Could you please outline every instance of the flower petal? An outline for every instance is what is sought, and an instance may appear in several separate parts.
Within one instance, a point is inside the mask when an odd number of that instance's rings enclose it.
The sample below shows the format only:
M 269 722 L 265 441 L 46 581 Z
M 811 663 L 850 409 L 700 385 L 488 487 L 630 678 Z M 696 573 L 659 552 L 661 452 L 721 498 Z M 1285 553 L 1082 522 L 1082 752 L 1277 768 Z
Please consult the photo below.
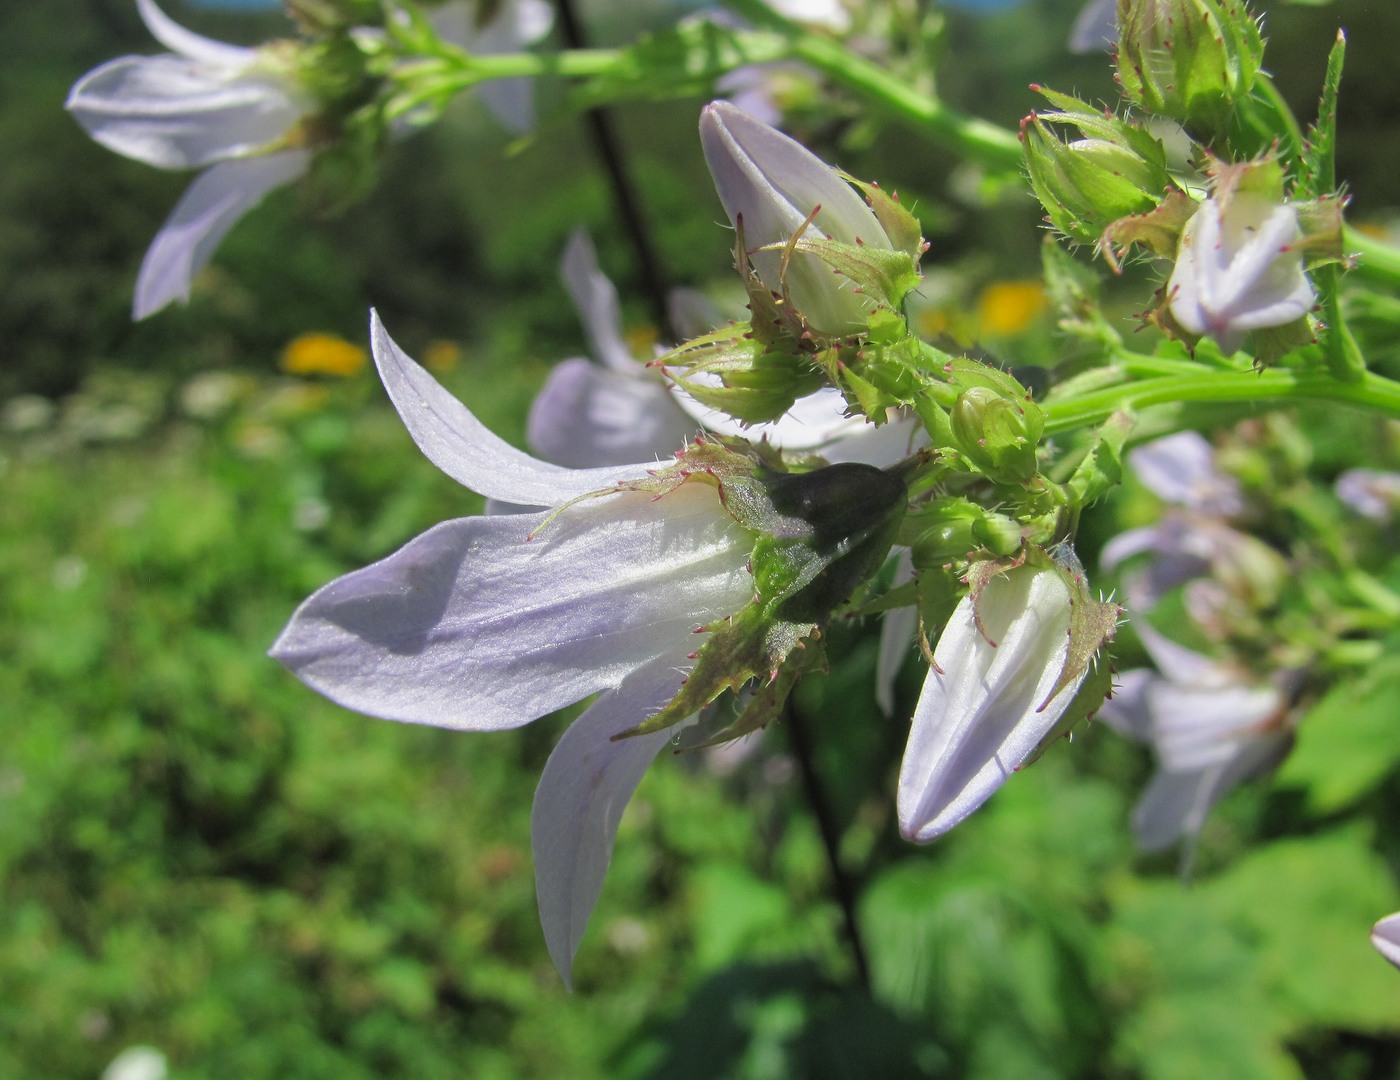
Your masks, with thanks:
M 531 448 L 544 459 L 577 469 L 622 464 L 652 455 L 661 456 L 681 448 L 698 427 L 678 406 L 665 385 L 652 378 L 639 367 L 634 375 L 608 370 L 580 357 L 556 364 L 530 409 L 526 438 Z
M 555 506 L 574 498 L 648 476 L 658 467 L 655 460 L 591 469 L 571 469 L 543 462 L 513 447 L 489 431 L 470 411 L 392 341 L 376 313 L 371 314 L 371 346 L 383 384 L 414 440 L 426 456 L 446 474 L 472 490 L 491 498 L 521 505 Z
M 795 308 L 823 333 L 848 333 L 866 328 L 869 306 L 866 298 L 854 292 L 849 278 L 834 274 L 832 268 L 811 254 L 798 252 L 787 265 L 784 278 L 781 251 L 757 249 L 787 242 L 815 211 L 810 237 L 827 237 L 845 244 L 891 250 L 890 239 L 866 203 L 836 171 L 792 139 L 727 102 L 717 100 L 702 110 L 700 130 L 703 152 L 722 203 L 732 224 L 742 220 L 745 246 L 762 282 L 775 293 L 785 285 Z
M 561 261 L 561 276 L 583 324 L 593 356 L 610 370 L 638 374 L 645 369 L 629 352 L 622 335 L 622 321 L 618 295 L 615 287 L 598 266 L 595 249 L 586 230 L 578 229 L 570 238 Z
M 1400 912 L 1381 919 L 1375 924 L 1370 935 L 1373 946 L 1392 964 L 1400 969 Z
M 185 58 L 168 54 L 154 57 L 127 56 L 102 65 L 80 78 L 71 91 L 65 106 L 93 139 L 123 156 L 165 169 L 199 168 L 225 158 L 248 154 L 278 143 L 306 112 L 280 80 L 256 74 L 232 75 Z
M 1117 22 L 1117 0 L 1089 0 L 1080 11 L 1072 27 L 1068 42 L 1068 51 L 1081 54 L 1112 48 L 1116 43 L 1118 35 Z
M 1153 440 L 1134 449 L 1127 456 L 1135 474 L 1158 498 L 1206 513 L 1225 515 L 1237 514 L 1243 509 L 1237 484 L 1232 477 L 1222 473 L 1215 467 L 1215 452 L 1209 442 L 1197 432 L 1186 430 Z
M 1144 668 L 1127 670 L 1119 674 L 1110 697 L 1106 699 L 1096 717 L 1122 736 L 1139 742 L 1148 743 L 1152 738 L 1153 721 L 1148 692 L 1158 678 L 1155 672 Z
M 272 189 L 287 183 L 304 173 L 311 159 L 308 150 L 288 150 L 268 155 L 220 162 L 196 178 L 159 231 L 145 255 L 136 286 L 132 318 L 142 320 L 174 301 L 187 302 L 194 276 L 207 263 L 223 237 L 243 215 L 255 207 Z
M 636 667 L 658 656 L 691 651 L 698 643 L 691 633 L 751 601 L 753 583 L 745 567 L 753 540 L 721 508 L 715 488 L 696 480 L 658 498 L 648 493 L 628 492 L 583 501 L 550 519 L 547 514 L 465 518 L 440 524 L 384 560 L 326 585 L 301 605 L 270 652 L 313 688 L 344 706 L 388 719 L 470 730 L 497 730 L 517 726 L 601 690 L 615 687 Z
M 571 965 L 603 884 L 622 813 L 650 763 L 675 735 L 676 728 L 613 741 L 612 737 L 662 708 L 678 692 L 686 662 L 681 655 L 661 656 L 633 672 L 616 689 L 597 699 L 566 731 L 547 762 L 535 794 L 532 815 L 532 834 L 539 915 L 549 953 L 566 984 L 571 986 Z
M 980 807 L 1023 762 L 1060 719 L 1078 689 L 1082 675 L 1047 701 L 1066 661 L 1070 613 L 1070 589 L 1055 571 L 1022 567 L 995 578 L 985 586 L 977 605 L 987 637 L 976 625 L 971 598 L 961 601 L 940 637 L 915 713 L 899 779 L 898 813 L 902 835 L 919 843 L 935 839 Z
M 877 703 L 886 715 L 894 715 L 894 686 L 896 678 L 909 654 L 918 628 L 918 607 L 911 605 L 886 611 L 882 620 L 875 676 L 875 694 Z M 891 585 L 892 589 L 913 580 L 912 554 L 908 548 L 900 548 L 896 557 L 896 565 Z
M 179 55 L 213 65 L 240 68 L 252 63 L 256 56 L 255 50 L 232 45 L 207 38 L 181 26 L 164 13 L 153 0 L 136 0 L 139 14 L 147 28 L 158 42 Z

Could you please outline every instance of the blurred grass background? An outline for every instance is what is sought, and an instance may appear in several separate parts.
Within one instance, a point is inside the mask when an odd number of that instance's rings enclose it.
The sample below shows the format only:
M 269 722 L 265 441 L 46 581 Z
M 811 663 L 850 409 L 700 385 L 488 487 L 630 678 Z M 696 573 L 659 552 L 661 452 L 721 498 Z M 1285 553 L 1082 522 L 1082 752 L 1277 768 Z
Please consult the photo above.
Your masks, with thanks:
M 549 113 L 558 91 L 542 87 L 545 120 L 535 140 L 512 148 L 479 107 L 465 102 L 437 129 L 391 149 L 374 196 L 342 219 L 307 218 L 294 191 L 277 193 L 226 240 L 189 306 L 132 326 L 129 299 L 140 256 L 187 180 L 121 160 L 88 141 L 60 105 L 83 71 L 122 52 L 156 52 L 127 0 L 51 0 L 0 7 L 0 342 L 0 715 L 0 1077 L 93 1078 L 126 1046 L 159 1047 L 176 1078 L 887 1077 L 1379 1080 L 1400 1074 L 1400 979 L 1366 944 L 1369 923 L 1397 907 L 1394 770 L 1372 768 L 1320 806 L 1303 787 L 1240 791 L 1210 820 L 1194 885 L 1178 883 L 1174 857 L 1136 857 L 1126 819 L 1151 765 L 1140 751 L 1098 730 L 1017 777 L 983 812 L 929 850 L 902 845 L 892 824 L 893 779 L 921 672 L 905 670 L 895 720 L 872 705 L 873 628 L 839 628 L 832 674 L 800 689 L 872 965 L 869 992 L 853 977 L 819 837 L 781 727 L 742 760 L 693 754 L 658 763 L 625 818 L 607 887 L 579 957 L 576 994 L 562 990 L 537 928 L 527 830 L 531 791 L 565 716 L 507 734 L 468 736 L 367 720 L 324 702 L 263 656 L 297 601 L 333 576 L 376 559 L 442 518 L 476 512 L 481 504 L 425 462 L 356 354 L 296 340 L 309 330 L 361 346 L 369 307 L 496 431 L 519 443 L 526 409 L 552 361 L 584 350 L 554 267 L 570 230 L 586 224 L 642 338 L 645 305 L 580 122 Z M 896 188 L 921 212 L 935 246 L 926 264 L 939 321 L 1019 362 L 1045 350 L 1046 317 L 1033 304 L 1005 326 L 985 289 L 1038 276 L 1038 213 L 1025 195 L 982 201 L 941 151 L 847 117 L 803 133 L 850 170 Z M 1393 3 L 1270 8 L 1271 67 L 1306 118 L 1336 24 L 1353 29 L 1343 108 L 1342 166 L 1363 217 L 1395 210 L 1400 94 L 1386 46 L 1400 31 Z M 939 81 L 950 99 L 1008 125 L 1033 106 L 1030 80 L 1111 99 L 1105 64 L 1061 52 L 1073 5 L 1040 0 L 986 19 L 954 15 L 952 59 Z M 703 284 L 725 273 L 730 256 L 694 134 L 698 101 L 617 111 L 662 256 L 677 282 Z M 171 14 L 214 37 L 251 42 L 282 31 L 280 18 L 190 11 L 169 0 Z M 584 5 L 600 43 L 667 11 Z M 1089 522 L 1090 536 L 1113 532 L 1112 507 Z M 1395 710 L 1390 693 L 1368 707 L 1382 718 Z

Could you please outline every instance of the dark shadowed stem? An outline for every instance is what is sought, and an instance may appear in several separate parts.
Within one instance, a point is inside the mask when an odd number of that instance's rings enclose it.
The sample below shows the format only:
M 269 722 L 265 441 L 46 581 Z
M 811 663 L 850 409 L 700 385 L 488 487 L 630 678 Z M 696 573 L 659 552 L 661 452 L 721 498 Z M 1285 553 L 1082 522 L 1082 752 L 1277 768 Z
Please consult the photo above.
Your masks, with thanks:
M 810 737 L 806 719 L 790 698 L 785 709 L 785 724 L 789 745 L 797 764 L 805 795 L 816 819 L 829 866 L 833 890 L 842 912 L 845 933 L 862 987 L 869 993 L 871 987 L 868 963 L 855 912 L 855 884 L 843 867 L 839 853 L 840 833 L 815 768 Z
M 616 209 L 631 243 L 642 277 L 653 319 L 663 341 L 673 343 L 678 339 L 670 321 L 667 301 L 668 283 L 642 214 L 640 197 L 626 166 L 620 142 L 608 111 L 600 107 L 587 109 L 585 116 L 591 139 L 607 173 Z M 588 44 L 572 0 L 556 0 L 561 29 L 566 45 L 571 49 L 586 49 Z

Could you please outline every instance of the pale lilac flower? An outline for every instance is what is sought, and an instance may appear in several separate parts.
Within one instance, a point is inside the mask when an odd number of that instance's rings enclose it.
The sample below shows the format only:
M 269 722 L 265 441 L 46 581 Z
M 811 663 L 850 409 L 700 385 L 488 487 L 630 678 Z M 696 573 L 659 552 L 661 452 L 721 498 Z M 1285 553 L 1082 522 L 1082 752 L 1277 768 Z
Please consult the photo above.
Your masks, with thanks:
M 1377 922 L 1372 929 L 1370 937 L 1373 945 L 1388 962 L 1400 969 L 1400 912 L 1386 917 Z
M 174 301 L 187 301 L 194 275 L 206 264 L 221 239 L 243 215 L 257 205 L 268 192 L 303 175 L 310 162 L 310 151 L 297 145 L 296 129 L 314 105 L 272 51 L 242 48 L 206 39 L 177 25 L 150 0 L 137 0 L 138 10 L 154 37 L 173 52 L 151 57 L 126 56 L 103 65 L 80 78 L 71 91 L 66 107 L 94 139 L 122 155 L 165 169 L 205 169 L 182 198 L 146 253 L 136 287 L 132 317 L 142 319 Z
M 566 732 L 546 765 L 535 797 L 532 826 L 540 916 L 550 954 L 566 981 L 587 919 L 599 894 L 621 814 L 647 766 L 675 733 L 664 731 L 612 741 L 666 705 L 678 693 L 699 642 L 695 632 L 751 603 L 754 583 L 746 567 L 754 539 L 726 513 L 712 484 L 689 480 L 665 494 L 615 490 L 618 483 L 647 477 L 655 462 L 576 470 L 544 463 L 503 443 L 394 344 L 376 318 L 372 327 L 373 352 L 386 388 L 415 440 L 429 459 L 462 484 L 493 499 L 565 509 L 535 514 L 464 518 L 440 524 L 382 561 L 328 584 L 300 606 L 271 652 L 309 685 L 344 706 L 387 719 L 474 731 L 514 728 L 595 693 L 600 695 Z
M 1197 432 L 1182 431 L 1143 445 L 1128 453 L 1128 463 L 1147 488 L 1170 505 L 1156 524 L 1126 531 L 1111 539 L 1103 548 L 1099 565 L 1109 571 L 1133 556 L 1150 553 L 1153 557 L 1143 572 L 1127 576 L 1124 583 L 1129 607 L 1139 611 L 1151 609 L 1169 589 L 1210 572 L 1235 581 L 1248 580 L 1256 563 L 1269 562 L 1271 553 L 1258 541 L 1230 525 L 1226 519 L 1241 514 L 1245 506 L 1236 480 L 1215 467 L 1213 447 Z
M 780 270 L 782 252 L 759 248 L 784 244 L 803 230 L 805 221 L 816 211 L 815 218 L 802 235 L 812 239 L 831 239 L 850 246 L 893 251 L 893 243 L 863 198 L 831 167 L 792 139 L 727 102 L 713 102 L 703 110 L 700 123 L 702 147 L 718 193 L 732 224 L 742 220 L 745 247 L 763 285 L 776 294 L 786 289 L 794 307 L 818 332 L 837 335 L 863 331 L 874 303 L 854 290 L 849 279 L 834 273 L 832 267 L 810 253 L 796 253 L 788 264 L 785 279 Z
M 553 7 L 545 0 L 508 0 L 484 7 L 490 17 L 484 22 L 477 21 L 484 6 L 470 0 L 451 0 L 428 14 L 432 25 L 442 39 L 473 54 L 485 56 L 515 53 L 545 37 L 553 25 Z M 528 133 L 534 125 L 533 79 L 521 77 L 488 81 L 479 85 L 476 92 L 502 125 L 515 134 Z
M 1166 288 L 1170 312 L 1178 324 L 1193 335 L 1211 335 L 1226 353 L 1236 350 L 1248 331 L 1281 326 L 1302 319 L 1314 305 L 1315 293 L 1305 273 L 1300 243 L 1302 237 L 1296 209 L 1252 193 L 1236 191 L 1224 202 L 1212 197 L 1203 201 L 1187 223 L 1181 237 L 1176 265 Z
M 976 600 L 966 596 L 958 605 L 940 637 L 914 716 L 899 778 L 898 815 L 902 835 L 921 843 L 937 838 L 979 808 L 1032 753 L 1059 722 L 1082 683 L 1088 668 L 1056 691 L 1066 667 L 1070 645 L 1071 589 L 1060 572 L 1024 565 L 990 579 Z
M 1148 851 L 1162 850 L 1183 839 L 1188 842 L 1185 860 L 1189 864 L 1191 848 L 1213 806 L 1235 785 L 1278 764 L 1292 743 L 1292 724 L 1288 713 L 1290 676 L 1282 675 L 1274 682 L 1257 681 L 1165 638 L 1143 622 L 1134 624 L 1159 671 L 1136 669 L 1122 673 L 1119 686 L 1098 715 L 1118 733 L 1152 746 L 1159 768 L 1133 813 L 1133 827 L 1139 846 Z
M 1400 473 L 1361 468 L 1354 468 L 1344 472 L 1337 478 L 1334 488 L 1338 498 L 1347 506 L 1362 516 L 1378 522 L 1391 521 L 1400 505 Z

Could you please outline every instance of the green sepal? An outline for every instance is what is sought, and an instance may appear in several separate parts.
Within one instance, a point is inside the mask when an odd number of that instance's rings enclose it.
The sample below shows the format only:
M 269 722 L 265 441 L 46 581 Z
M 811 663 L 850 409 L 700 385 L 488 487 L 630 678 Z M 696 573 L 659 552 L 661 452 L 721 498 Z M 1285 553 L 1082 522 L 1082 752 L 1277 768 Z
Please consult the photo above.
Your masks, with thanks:
M 919 220 L 899 202 L 897 193 L 887 193 L 875 183 L 865 183 L 845 173 L 840 173 L 842 178 L 860 190 L 895 249 L 906 253 L 917 261 L 929 247 L 923 237 Z
M 1061 738 L 1073 739 L 1076 728 L 1089 724 L 1110 695 L 1113 687 L 1113 666 L 1106 655 L 1095 655 L 1091 661 L 1089 671 L 1075 695 L 1054 727 L 1042 737 L 1019 767 L 1024 768 L 1034 764 L 1052 744 Z
M 1092 108 L 1078 99 L 1041 87 L 1034 87 L 1061 111 L 1030 114 L 1021 123 L 1021 139 L 1028 178 L 1052 225 L 1070 239 L 1093 244 L 1109 224 L 1122 217 L 1151 210 L 1174 185 L 1167 170 L 1165 152 L 1161 142 L 1137 125 Z M 1063 141 L 1051 127 L 1052 123 L 1077 128 L 1082 138 Z
M 760 250 L 781 250 L 790 246 L 793 251 L 809 254 L 819 259 L 853 283 L 857 292 L 868 297 L 877 304 L 887 308 L 898 308 L 909 293 L 918 286 L 922 279 L 918 266 L 918 259 L 904 251 L 846 244 L 829 238 L 801 235 L 787 245 L 781 244 Z
M 1179 190 L 1172 190 L 1154 210 L 1120 219 L 1108 225 L 1099 241 L 1099 249 L 1115 273 L 1121 272 L 1121 262 L 1133 244 L 1140 244 L 1158 256 L 1175 258 L 1186 223 L 1199 207 L 1197 201 Z
M 1074 508 L 1078 509 L 1092 504 L 1121 482 L 1122 469 L 1121 462 L 1123 445 L 1137 422 L 1131 413 L 1120 411 L 1111 415 L 1098 430 L 1083 459 L 1063 486 Z
M 1099 277 L 1094 268 L 1079 261 L 1051 237 L 1047 236 L 1042 244 L 1042 266 L 1048 294 L 1060 331 L 1086 345 L 1089 351 L 1087 356 L 1075 356 L 1080 362 L 1108 359 L 1122 344 L 1122 338 L 1104 315 L 1099 300 Z
M 1303 199 L 1320 199 L 1332 194 L 1336 185 L 1335 158 L 1338 96 L 1345 56 L 1346 39 L 1343 31 L 1339 29 L 1333 46 L 1329 53 L 1317 120 L 1310 128 L 1299 162 L 1299 179 L 1295 196 Z
M 723 729 L 699 742 L 685 747 L 686 752 L 720 745 L 762 729 L 781 716 L 788 696 L 804 675 L 827 669 L 825 645 L 819 631 L 814 631 L 788 653 L 777 672 L 765 683 L 760 683 L 751 689 L 747 696 L 739 695 L 741 706 L 740 715 Z
M 1119 0 L 1118 80 L 1126 98 L 1148 112 L 1180 121 L 1190 132 L 1208 143 L 1225 129 L 1235 105 L 1250 92 L 1258 75 L 1263 53 L 1263 41 L 1257 20 L 1239 0 Z
M 953 445 L 966 460 L 991 481 L 1003 484 L 1027 484 L 1037 473 L 1037 450 L 1044 423 L 1043 413 L 1024 386 L 1008 373 L 971 359 L 959 358 L 949 363 L 949 381 L 962 389 L 949 414 Z
M 738 691 L 751 677 L 766 681 L 769 690 L 747 722 L 758 723 L 757 716 L 772 717 L 807 664 L 801 659 L 785 668 L 794 650 L 805 647 L 835 610 L 883 564 L 898 529 L 908 495 L 901 469 L 886 471 L 858 463 L 843 463 L 803 473 L 783 473 L 755 463 L 745 472 L 723 453 L 709 455 L 721 469 L 701 466 L 697 473 L 718 485 L 723 506 L 739 524 L 758 535 L 750 559 L 755 589 L 754 602 L 729 618 L 703 629 L 710 635 L 695 655 L 696 664 L 677 696 L 658 713 L 618 738 L 661 730 L 694 713 L 728 689 Z
M 766 346 L 753 332 L 749 324 L 737 324 L 688 341 L 652 362 L 700 403 L 723 411 L 741 422 L 752 424 L 775 420 L 784 415 L 795 401 L 819 389 L 824 383 L 822 373 L 809 356 Z M 698 377 L 707 374 L 721 380 L 718 385 Z

